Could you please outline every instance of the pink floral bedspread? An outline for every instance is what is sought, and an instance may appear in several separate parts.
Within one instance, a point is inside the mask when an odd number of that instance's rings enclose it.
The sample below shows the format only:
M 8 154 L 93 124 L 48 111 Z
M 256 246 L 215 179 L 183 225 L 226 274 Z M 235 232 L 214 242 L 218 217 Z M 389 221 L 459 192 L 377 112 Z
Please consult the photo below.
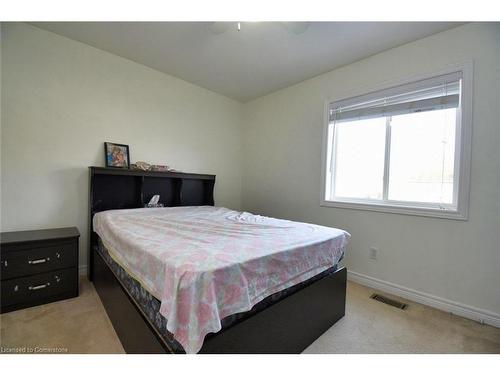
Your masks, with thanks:
M 205 335 L 221 330 L 221 320 L 229 315 L 250 310 L 258 302 L 270 295 L 306 280 L 337 264 L 342 256 L 350 235 L 343 230 L 316 225 L 276 219 L 231 210 L 221 207 L 197 206 L 190 207 L 154 208 L 104 211 L 94 215 L 94 228 L 113 257 L 120 264 L 152 294 L 161 301 L 160 313 L 167 319 L 167 328 L 188 353 L 196 353 L 201 349 Z

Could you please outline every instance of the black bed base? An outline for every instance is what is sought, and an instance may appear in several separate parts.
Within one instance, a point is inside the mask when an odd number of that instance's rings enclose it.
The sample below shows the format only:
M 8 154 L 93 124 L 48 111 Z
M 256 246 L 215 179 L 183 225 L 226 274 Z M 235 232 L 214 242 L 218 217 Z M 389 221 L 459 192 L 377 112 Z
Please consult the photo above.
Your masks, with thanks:
M 299 354 L 336 322 L 345 315 L 346 283 L 346 268 L 342 268 L 279 301 L 241 322 L 209 337 L 205 341 L 200 353 L 264 354 L 269 353 Z M 108 315 L 124 348 L 127 353 L 173 353 L 141 311 L 96 250 L 93 257 L 94 277 L 93 282 Z

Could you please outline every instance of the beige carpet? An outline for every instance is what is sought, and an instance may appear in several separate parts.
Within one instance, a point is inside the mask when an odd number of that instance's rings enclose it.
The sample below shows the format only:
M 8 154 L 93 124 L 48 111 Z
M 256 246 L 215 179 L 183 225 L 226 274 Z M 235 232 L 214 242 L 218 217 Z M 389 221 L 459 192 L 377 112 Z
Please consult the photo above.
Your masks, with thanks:
M 124 353 L 123 348 L 92 284 L 82 277 L 80 284 L 80 297 L 7 313 L 1 315 L 0 344 L 2 348 L 30 348 L 36 352 L 49 349 L 56 349 L 62 352 L 75 353 Z
M 403 311 L 370 299 L 373 290 L 354 283 L 348 283 L 347 304 L 346 316 L 336 324 L 308 348 L 304 353 L 500 353 L 500 329 L 481 324 L 411 302 L 409 308 Z M 81 280 L 81 295 L 77 298 L 0 315 L 1 323 L 0 343 L 3 352 L 10 348 L 18 348 L 22 351 L 45 352 L 53 351 L 73 353 L 123 353 L 123 349 L 93 287 L 85 278 Z
M 348 286 L 346 316 L 338 322 L 310 346 L 304 353 L 462 353 L 500 353 L 500 328 L 485 325 L 416 303 L 382 293 L 410 305 L 406 310 L 401 310 L 369 298 L 376 290 L 350 282 Z

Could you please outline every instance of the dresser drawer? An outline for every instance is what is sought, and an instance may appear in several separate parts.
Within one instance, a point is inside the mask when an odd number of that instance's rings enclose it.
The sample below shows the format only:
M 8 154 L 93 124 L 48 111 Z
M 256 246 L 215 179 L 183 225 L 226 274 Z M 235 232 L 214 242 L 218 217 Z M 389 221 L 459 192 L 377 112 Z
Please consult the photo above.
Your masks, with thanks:
M 1 284 L 1 307 L 2 311 L 8 310 L 9 306 L 22 304 L 27 305 L 34 305 L 39 304 L 36 302 L 45 303 L 51 297 L 55 297 L 59 295 L 67 295 L 73 292 L 77 295 L 78 272 L 76 267 L 32 276 L 3 281 Z
M 3 247 L 0 258 L 1 276 L 2 280 L 41 273 L 64 268 L 73 267 L 77 264 L 77 241 L 67 242 L 55 243 L 48 245 L 34 248 L 30 248 L 23 250 L 9 251 Z

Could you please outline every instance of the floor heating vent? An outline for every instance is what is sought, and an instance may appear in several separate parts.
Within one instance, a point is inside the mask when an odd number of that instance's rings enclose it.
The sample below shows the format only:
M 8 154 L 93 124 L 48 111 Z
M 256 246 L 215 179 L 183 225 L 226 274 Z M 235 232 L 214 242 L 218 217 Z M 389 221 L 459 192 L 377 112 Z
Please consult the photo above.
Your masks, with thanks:
M 408 306 L 408 305 L 389 298 L 379 294 L 372 294 L 370 298 L 386 304 L 390 305 L 399 309 L 405 310 Z

